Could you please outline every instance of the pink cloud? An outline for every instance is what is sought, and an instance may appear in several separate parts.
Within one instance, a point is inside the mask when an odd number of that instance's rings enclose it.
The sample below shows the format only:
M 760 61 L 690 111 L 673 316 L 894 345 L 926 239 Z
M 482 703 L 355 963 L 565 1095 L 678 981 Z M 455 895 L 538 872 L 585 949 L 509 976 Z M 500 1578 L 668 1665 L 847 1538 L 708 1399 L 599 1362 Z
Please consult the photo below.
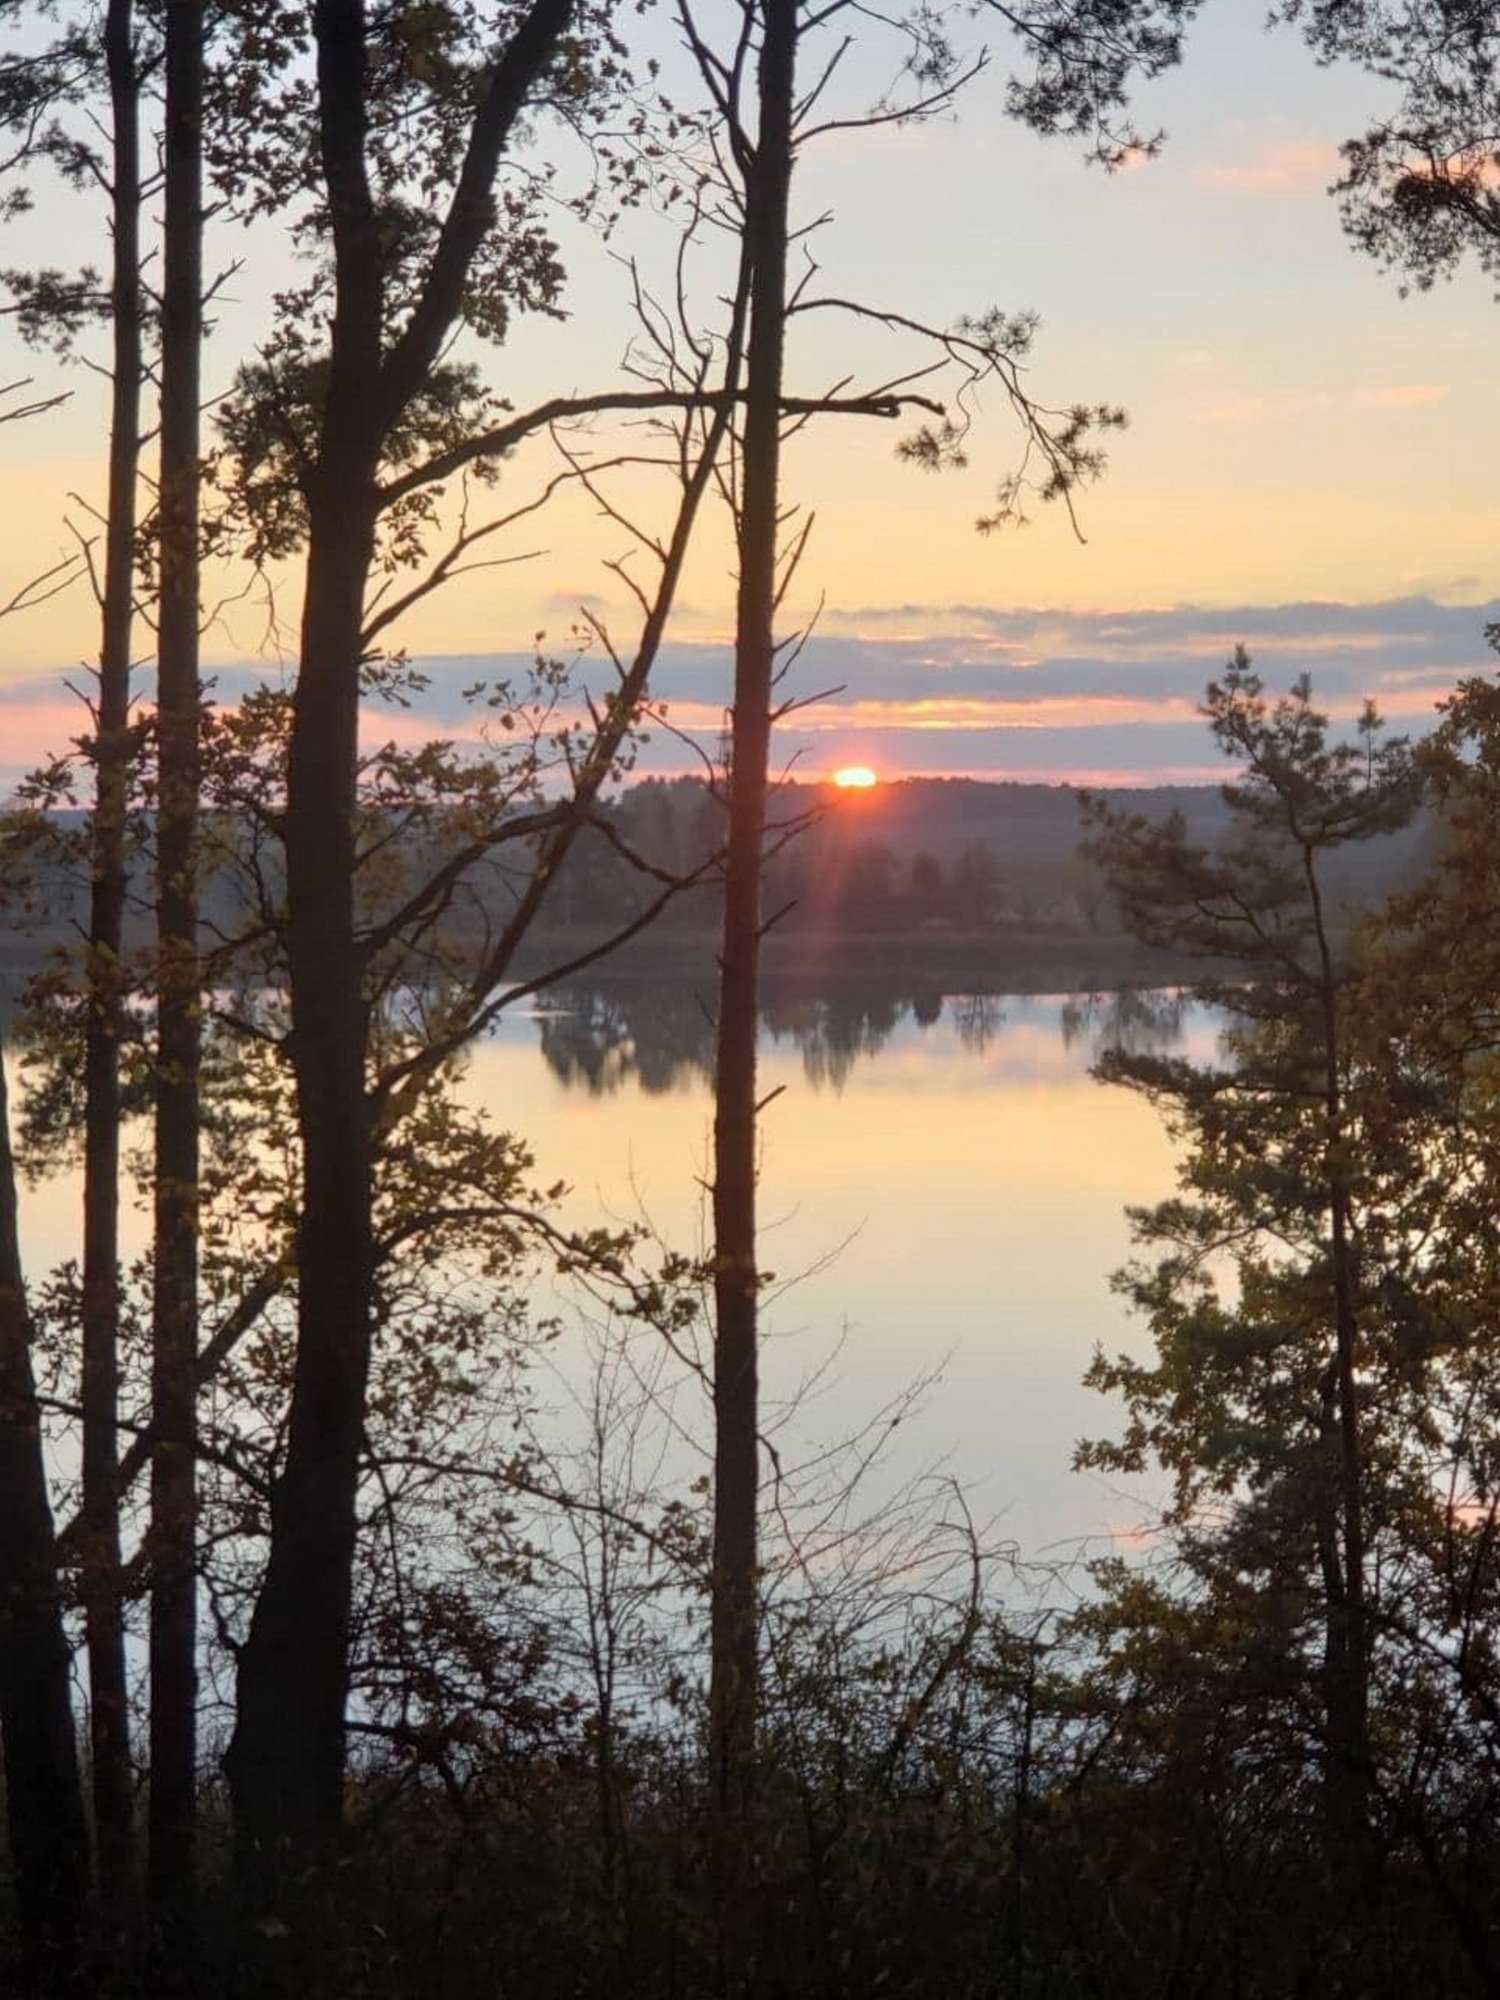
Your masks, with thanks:
M 899 769 L 884 774 L 891 776 L 969 778 L 977 781 L 1027 784 L 1068 785 L 1080 788 L 1135 789 L 1160 786 L 1201 786 L 1223 783 L 1227 767 L 1222 763 L 1160 765 L 1147 768 L 1101 765 L 1061 765 L 1050 767 L 991 765 L 962 768 L 902 762 Z M 812 779 L 818 775 L 799 766 L 797 776 Z M 827 777 L 846 760 L 840 759 L 826 767 Z
M 806 733 L 821 734 L 849 728 L 904 731 L 1022 729 L 1106 726 L 1168 720 L 1192 721 L 1198 714 L 1197 700 L 1173 696 L 1140 700 L 1121 695 L 1056 695 L 1018 696 L 1009 691 L 1002 696 L 848 700 L 802 711 L 797 727 Z
M 1400 409 L 1432 405 L 1445 399 L 1448 393 L 1448 385 L 1432 384 L 1404 384 L 1357 392 L 1354 401 L 1360 407 L 1387 409 Z
M 1445 399 L 1449 391 L 1446 384 L 1416 383 L 1357 390 L 1345 397 L 1319 391 L 1252 394 L 1195 410 L 1193 420 L 1201 426 L 1231 428 L 1253 428 L 1272 422 L 1318 415 L 1343 407 L 1364 410 L 1399 410 L 1431 406 Z
M 1195 411 L 1194 420 L 1203 426 L 1243 428 L 1256 427 L 1270 421 L 1303 415 L 1331 407 L 1333 399 L 1325 392 L 1291 392 L 1271 395 L 1249 395 Z
M 0 729 L 5 770 L 17 776 L 57 756 L 69 753 L 77 739 L 90 733 L 93 724 L 83 703 L 64 694 L 61 698 L 42 696 L 6 701 Z
M 1204 426 L 1247 428 L 1260 422 L 1276 410 L 1272 399 L 1251 396 L 1204 408 L 1194 413 L 1194 421 Z
M 1257 157 L 1242 162 L 1197 168 L 1194 178 L 1207 186 L 1263 196 L 1298 196 L 1322 191 L 1339 172 L 1339 156 L 1333 147 L 1317 142 L 1288 142 L 1263 148 Z

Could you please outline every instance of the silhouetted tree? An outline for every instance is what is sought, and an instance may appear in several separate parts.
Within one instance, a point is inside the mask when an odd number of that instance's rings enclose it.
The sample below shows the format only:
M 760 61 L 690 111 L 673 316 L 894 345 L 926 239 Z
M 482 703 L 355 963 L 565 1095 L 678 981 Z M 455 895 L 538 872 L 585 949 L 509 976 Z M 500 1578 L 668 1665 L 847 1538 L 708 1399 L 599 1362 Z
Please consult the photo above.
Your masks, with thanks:
M 1356 1882 L 1369 1855 L 1371 1786 L 1368 1460 L 1377 1449 L 1360 1383 L 1369 1368 L 1370 1334 L 1363 1322 L 1359 1202 L 1387 1165 L 1364 1154 L 1355 1135 L 1368 1111 L 1351 1097 L 1358 1022 L 1351 998 L 1356 961 L 1323 879 L 1329 853 L 1401 827 L 1416 809 L 1417 785 L 1404 741 L 1380 743 L 1374 711 L 1366 711 L 1358 744 L 1331 744 L 1305 678 L 1273 704 L 1241 649 L 1206 695 L 1205 713 L 1221 750 L 1245 769 L 1225 791 L 1235 829 L 1214 852 L 1188 842 L 1180 815 L 1158 825 L 1092 798 L 1090 856 L 1104 871 L 1132 933 L 1149 944 L 1239 963 L 1244 973 L 1201 988 L 1236 1021 L 1227 1070 L 1118 1047 L 1104 1054 L 1099 1073 L 1145 1092 L 1190 1140 L 1184 1196 L 1136 1218 L 1141 1240 L 1165 1245 L 1162 1261 L 1128 1282 L 1162 1345 L 1159 1369 L 1099 1359 L 1091 1379 L 1130 1397 L 1133 1422 L 1125 1447 L 1092 1452 L 1087 1463 L 1138 1463 L 1153 1449 L 1179 1474 L 1180 1518 L 1204 1490 L 1221 1490 L 1233 1465 L 1273 1510 L 1306 1508 L 1322 1595 L 1327 1813 L 1336 1852 Z M 1241 1313 L 1217 1308 L 1208 1258 L 1237 1243 Z M 1223 1361 L 1182 1396 L 1193 1355 L 1217 1350 Z M 1284 1266 L 1268 1252 L 1262 1233 L 1296 1251 Z M 1252 1355 L 1284 1359 L 1284 1372 L 1244 1366 Z
M 904 311 L 819 294 L 809 280 L 789 294 L 790 191 L 798 150 L 825 129 L 822 90 L 841 59 L 835 52 L 823 83 L 797 95 L 801 43 L 825 29 L 842 30 L 845 5 L 807 10 L 796 0 L 743 0 L 726 50 L 712 50 L 686 0 L 679 0 L 678 14 L 725 132 L 719 159 L 732 165 L 731 202 L 742 217 L 750 290 L 735 519 L 739 567 L 731 728 L 726 757 L 728 805 L 713 1164 L 715 1359 L 715 1524 L 711 1620 L 710 1757 L 725 1922 L 743 1940 L 747 1854 L 743 1825 L 751 1790 L 756 1702 L 756 1519 L 758 1465 L 756 1156 L 758 1111 L 755 1046 L 777 656 L 776 617 L 806 543 L 809 522 L 783 542 L 780 463 L 787 322 L 793 314 L 830 312 L 928 342 L 961 383 L 958 419 L 941 409 L 900 447 L 908 461 L 930 470 L 963 462 L 968 387 L 997 381 L 1022 425 L 1026 453 L 981 529 L 1016 520 L 1029 485 L 1063 501 L 1104 466 L 1096 436 L 1124 421 L 1120 411 L 1103 405 L 1051 412 L 1028 397 L 1018 371 L 1036 324 L 1029 316 L 990 311 L 950 329 L 930 327 Z M 1192 6 L 1050 4 L 1002 11 L 1036 60 L 1031 81 L 1011 84 L 1010 109 L 1044 131 L 1088 131 L 1101 158 L 1115 159 L 1138 138 L 1114 127 L 1133 73 L 1152 73 L 1178 59 L 1177 26 Z M 980 64 L 963 71 L 935 16 L 920 8 L 894 22 L 912 97 L 871 114 L 882 122 L 944 110 Z M 727 1945 L 726 1980 L 741 1977 L 738 1946 Z M 1044 471 L 1032 482 L 1026 464 L 1035 453 Z
M 993 852 L 986 842 L 970 842 L 959 854 L 950 870 L 948 894 L 956 919 L 967 926 L 979 928 L 989 924 L 996 916 L 1003 877 Z
M 941 864 L 937 857 L 923 850 L 913 857 L 910 868 L 911 891 L 917 905 L 918 918 L 939 914 L 944 890 L 944 878 Z
M 1347 233 L 1354 244 L 1400 278 L 1403 287 L 1429 288 L 1472 255 L 1488 276 L 1500 275 L 1500 191 L 1496 184 L 1496 134 L 1500 127 L 1500 18 L 1485 0 L 1290 0 L 1281 13 L 1299 24 L 1320 60 L 1356 63 L 1383 85 L 1395 84 L 1401 93 L 1398 107 L 1342 146 L 1343 174 L 1335 185 Z
M 76 1749 L 71 1692 L 71 1656 L 64 1628 L 41 1418 L 31 1357 L 32 1333 L 19 1240 L 16 1174 L 11 1148 L 4 1057 L 0 1048 L 0 1516 L 0 1736 L 3 1742 L 7 1826 L 21 1920 L 35 1949 L 57 1954 L 50 1971 L 66 1971 L 78 1936 L 88 1890 L 89 1856 Z
M 23 337 L 67 352 L 80 331 L 103 317 L 110 327 L 110 417 L 102 566 L 94 563 L 91 537 L 83 537 L 102 617 L 93 732 L 87 751 L 95 777 L 87 839 L 89 883 L 83 1038 L 84 1156 L 81 1340 L 83 1357 L 81 1470 L 86 1531 L 78 1542 L 88 1664 L 92 1799 L 101 1892 L 107 1909 L 119 1914 L 131 1871 L 132 1775 L 120 1567 L 120 1528 L 117 1490 L 119 1359 L 120 1054 L 127 980 L 124 956 L 128 800 L 134 745 L 129 716 L 136 587 L 136 545 L 145 370 L 143 342 L 141 94 L 150 41 L 131 0 L 109 0 L 100 18 L 60 14 L 40 48 L 23 48 L 0 62 L 0 117 L 17 148 L 7 163 L 12 172 L 50 164 L 76 185 L 102 189 L 109 213 L 110 265 L 105 285 L 91 269 L 48 268 L 3 274 Z M 22 9 L 7 6 L 6 23 L 19 22 Z
M 147 1886 L 157 1913 L 181 1913 L 193 1900 L 197 1771 L 196 1417 L 198 1316 L 200 987 L 198 960 L 197 822 L 200 780 L 199 599 L 200 380 L 203 331 L 203 107 L 205 14 L 200 0 L 169 0 L 165 10 L 164 200 L 160 444 L 156 547 L 159 584 L 157 742 L 157 925 L 152 1400 L 149 1836 Z
M 84 1300 L 83 1315 L 83 1498 L 88 1524 L 82 1568 L 90 1678 L 91 1774 L 101 1890 L 108 1904 L 120 1904 L 131 1868 L 132 1782 L 122 1608 L 119 1597 L 120 1535 L 117 1487 L 120 1288 L 119 1268 L 120 1142 L 119 1055 L 124 993 L 123 940 L 137 489 L 143 422 L 140 105 L 136 18 L 131 0 L 110 0 L 103 31 L 111 117 L 112 398 L 99 683 L 85 1066 Z

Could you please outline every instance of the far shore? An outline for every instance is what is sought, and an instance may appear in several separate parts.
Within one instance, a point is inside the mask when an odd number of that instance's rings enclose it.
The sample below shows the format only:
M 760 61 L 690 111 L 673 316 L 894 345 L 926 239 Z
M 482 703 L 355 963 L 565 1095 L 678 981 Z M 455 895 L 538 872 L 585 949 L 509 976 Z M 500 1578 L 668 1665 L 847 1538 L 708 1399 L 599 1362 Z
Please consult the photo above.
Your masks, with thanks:
M 943 993 L 985 992 L 1027 994 L 1097 991 L 1187 984 L 1205 975 L 1204 964 L 1151 950 L 1122 935 L 1057 928 L 998 927 L 985 930 L 902 930 L 887 932 L 818 932 L 772 929 L 762 944 L 762 972 L 768 990 L 835 990 L 842 986 L 877 984 Z M 610 932 L 602 928 L 552 928 L 528 943 L 516 962 L 509 985 L 544 977 L 587 983 L 655 982 L 712 977 L 716 966 L 717 936 L 711 931 L 656 926 L 607 951 Z M 13 991 L 40 967 L 56 940 L 0 935 L 0 983 Z
M 954 993 L 978 991 L 1028 993 L 1095 991 L 1187 984 L 1205 974 L 1202 962 L 1154 951 L 1125 936 L 1054 928 L 997 928 L 979 931 L 816 932 L 772 929 L 762 944 L 762 974 L 767 984 L 783 989 L 877 983 Z M 716 967 L 717 937 L 712 932 L 651 929 L 571 975 L 581 981 L 645 981 L 711 975 Z M 602 931 L 554 930 L 534 942 L 517 965 L 517 978 L 533 977 L 585 957 L 607 941 Z

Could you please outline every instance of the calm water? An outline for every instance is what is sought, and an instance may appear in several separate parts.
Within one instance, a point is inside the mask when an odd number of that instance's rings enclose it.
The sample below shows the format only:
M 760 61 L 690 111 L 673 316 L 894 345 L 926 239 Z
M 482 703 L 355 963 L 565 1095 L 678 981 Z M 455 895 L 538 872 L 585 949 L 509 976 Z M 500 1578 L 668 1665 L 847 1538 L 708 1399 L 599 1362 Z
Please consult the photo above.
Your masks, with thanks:
M 1031 1554 L 1138 1526 L 1145 1497 L 1069 1470 L 1076 1439 L 1115 1428 L 1119 1412 L 1079 1383 L 1095 1344 L 1141 1346 L 1144 1338 L 1109 1291 L 1108 1276 L 1130 1252 L 1124 1205 L 1157 1199 L 1172 1187 L 1172 1150 L 1155 1115 L 1131 1094 L 1096 1083 L 1087 1072 L 1104 1040 L 1123 1036 L 1207 1051 L 1211 1023 L 1162 999 L 1096 1003 L 1060 997 L 982 998 L 850 991 L 836 999 L 781 1000 L 767 1009 L 762 1048 L 763 1091 L 782 1091 L 763 1117 L 764 1262 L 784 1282 L 769 1306 L 766 1387 L 784 1392 L 843 1339 L 832 1382 L 802 1425 L 831 1438 L 939 1363 L 943 1372 L 893 1453 L 904 1471 L 939 1462 L 975 1490 L 977 1508 Z M 533 1017 L 511 1019 L 475 1058 L 471 1087 L 532 1142 L 542 1173 L 568 1179 L 570 1219 L 647 1217 L 666 1242 L 695 1250 L 703 1245 L 711 1032 L 707 998 L 686 986 L 561 992 Z
M 977 998 L 864 990 L 826 998 L 780 999 L 766 1010 L 762 1089 L 781 1091 L 763 1118 L 764 1260 L 779 1280 L 767 1309 L 766 1394 L 779 1397 L 843 1345 L 817 1400 L 800 1418 L 801 1435 L 832 1440 L 939 1364 L 943 1373 L 890 1450 L 893 1473 L 940 1465 L 973 1489 L 976 1509 L 1029 1554 L 1066 1552 L 1079 1538 L 1131 1533 L 1145 1516 L 1144 1496 L 1069 1470 L 1076 1439 L 1116 1429 L 1120 1412 L 1079 1383 L 1094 1345 L 1144 1345 L 1107 1283 L 1130 1249 L 1124 1206 L 1158 1199 L 1172 1187 L 1172 1149 L 1149 1107 L 1087 1074 L 1103 1040 L 1123 1033 L 1202 1051 L 1212 1043 L 1211 1023 L 1159 1000 L 1094 1005 L 1060 997 Z M 568 1222 L 648 1220 L 666 1243 L 692 1252 L 703 1247 L 711 1030 L 706 996 L 685 985 L 560 991 L 535 1012 L 511 1016 L 473 1056 L 466 1086 L 532 1145 L 543 1181 L 566 1180 Z M 23 1228 L 32 1275 L 74 1248 L 78 1186 L 71 1175 L 24 1195 Z M 567 1336 L 555 1351 L 560 1370 L 572 1367 Z M 136 1216 L 127 1250 L 145 1228 Z

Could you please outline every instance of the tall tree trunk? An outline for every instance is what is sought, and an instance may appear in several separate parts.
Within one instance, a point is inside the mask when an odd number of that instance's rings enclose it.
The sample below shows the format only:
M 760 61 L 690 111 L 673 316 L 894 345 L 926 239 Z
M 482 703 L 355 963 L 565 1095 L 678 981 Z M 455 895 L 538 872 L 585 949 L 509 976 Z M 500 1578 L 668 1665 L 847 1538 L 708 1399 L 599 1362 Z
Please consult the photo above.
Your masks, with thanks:
M 331 481 L 314 515 L 289 776 L 287 835 L 293 1054 L 303 1152 L 302 1210 L 298 1243 L 298 1339 L 285 1467 L 273 1497 L 269 1562 L 239 1666 L 237 1721 L 228 1763 L 242 1870 L 252 1886 L 267 1887 L 280 1872 L 282 1847 L 290 1861 L 316 1852 L 337 1829 L 341 1815 L 348 1641 L 358 1468 L 370 1354 L 372 1269 L 370 1133 L 364 1074 L 366 1022 L 354 933 L 354 814 L 358 660 L 363 588 L 373 541 L 372 514 L 360 518 Z
M 238 1668 L 236 1725 L 227 1761 L 242 1883 L 259 1898 L 329 1842 L 340 1824 L 358 1463 L 371 1344 L 371 1159 L 364 1063 L 367 1030 L 355 933 L 355 808 L 360 656 L 366 580 L 374 548 L 384 296 L 378 223 L 367 179 L 366 29 L 362 0 L 318 0 L 316 11 L 320 141 L 335 244 L 335 311 L 318 468 L 308 484 L 309 544 L 288 776 L 286 847 L 293 1060 L 303 1175 L 298 1240 L 298 1327 L 286 1460 L 273 1497 L 269 1559 Z
M 199 782 L 199 418 L 202 327 L 202 110 L 204 17 L 201 0 L 167 0 L 165 36 L 165 228 L 162 309 L 160 488 L 160 612 L 158 646 L 158 1038 L 155 1117 L 155 1242 L 152 1375 L 155 1442 L 151 1477 L 150 1740 L 148 1895 L 158 1914 L 182 1914 L 193 1898 L 196 1755 L 196 1352 L 197 1348 L 200 998 L 197 947 L 196 825 Z
M 9 1841 L 22 1923 L 42 1966 L 65 1967 L 77 1936 L 88 1887 L 88 1846 L 71 1700 L 71 1659 L 62 1620 L 54 1535 L 31 1359 L 31 1334 L 19 1242 L 16 1180 L 10 1146 L 4 1056 L 0 1048 L 0 1528 L 0 1712 Z
M 286 1460 L 272 1499 L 269 1560 L 238 1666 L 236 1725 L 227 1760 L 242 1885 L 260 1899 L 286 1879 L 286 1864 L 316 1859 L 340 1828 L 358 1476 L 373 1328 L 372 1135 L 365 1071 L 369 1023 L 355 923 L 356 762 L 365 593 L 381 503 L 378 474 L 387 435 L 419 390 L 463 308 L 467 273 L 494 220 L 490 194 L 508 135 L 571 23 L 574 0 L 532 0 L 491 73 L 419 300 L 388 347 L 382 229 L 368 179 L 367 29 L 363 0 L 315 0 L 320 152 L 334 247 L 335 293 L 328 380 L 316 467 L 306 477 L 309 541 L 289 763 L 286 824 L 292 1053 L 303 1176 L 298 1236 L 298 1327 Z
M 117 1451 L 119 1284 L 118 1236 L 120 1117 L 118 1077 L 129 746 L 128 721 L 142 369 L 141 342 L 139 107 L 132 0 L 110 0 L 104 26 L 113 146 L 112 245 L 113 383 L 92 852 L 88 1019 L 86 1031 L 82 1372 L 82 1509 L 86 1524 L 81 1561 L 89 1680 L 92 1784 L 100 1889 L 106 1913 L 117 1913 L 127 1897 L 131 1868 L 131 1766 L 121 1597 Z
M 756 1045 L 761 927 L 761 877 L 767 802 L 777 574 L 779 465 L 793 98 L 797 41 L 797 0 L 764 0 L 758 75 L 758 133 L 747 189 L 747 229 L 751 274 L 739 528 L 739 568 L 725 901 L 717 1043 L 713 1181 L 715 1326 L 714 1370 L 715 1476 L 711 1628 L 710 1760 L 725 1922 L 738 1928 L 734 1905 L 743 1891 L 744 1843 L 734 1832 L 749 1806 L 754 1750 L 757 1688 L 758 1298 L 756 1199 L 757 1095 Z

